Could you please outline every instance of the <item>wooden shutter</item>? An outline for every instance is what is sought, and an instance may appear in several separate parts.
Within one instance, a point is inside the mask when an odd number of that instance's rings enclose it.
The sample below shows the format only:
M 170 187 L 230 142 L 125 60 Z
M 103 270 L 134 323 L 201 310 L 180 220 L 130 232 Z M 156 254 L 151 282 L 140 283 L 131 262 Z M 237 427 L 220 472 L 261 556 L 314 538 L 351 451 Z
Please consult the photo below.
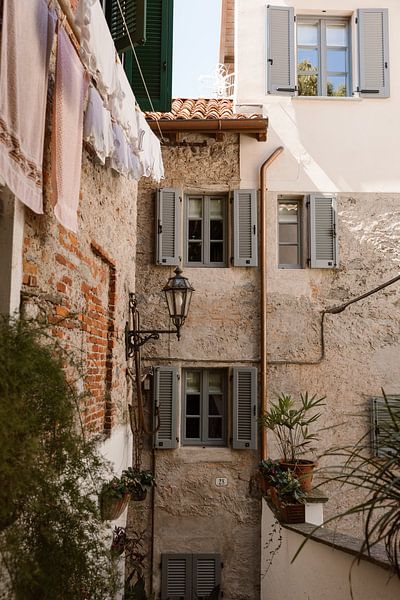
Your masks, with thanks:
M 119 6 L 117 0 L 110 0 L 106 5 L 106 16 L 115 46 L 118 52 L 124 52 L 130 48 L 130 42 L 129 35 L 135 47 L 144 44 L 146 40 L 146 0 L 119 0 Z M 129 36 L 126 30 L 126 26 L 128 30 Z
M 221 580 L 221 559 L 219 555 L 215 554 L 199 554 L 197 555 L 193 555 L 193 566 L 192 570 L 193 584 L 193 593 L 192 598 L 196 600 L 207 600 L 212 597 L 218 598 Z
M 162 557 L 162 571 L 161 594 L 161 600 L 192 600 L 192 596 L 191 592 L 192 586 L 192 554 L 164 554 Z
M 236 266 L 243 266 L 250 267 L 257 266 L 258 262 L 257 249 L 258 251 L 257 228 L 257 197 L 256 190 L 234 190 L 234 249 L 233 264 Z
M 136 54 L 152 103 L 152 108 L 132 50 L 125 52 L 124 67 L 136 98 L 142 111 L 156 111 L 167 112 L 171 110 L 172 96 L 172 52 L 173 30 L 173 0 L 147 0 L 146 21 L 146 43 L 142 46 L 136 48 Z
M 391 456 L 396 451 L 391 441 L 394 435 L 399 436 L 400 434 L 399 426 L 400 420 L 400 396 L 386 396 L 387 405 L 383 397 L 376 397 L 372 398 L 371 414 L 372 420 L 372 443 L 374 456 L 381 457 Z M 397 424 L 397 427 L 388 409 L 388 405 Z
M 310 196 L 310 218 L 309 222 L 310 244 L 310 266 L 313 268 L 333 268 L 338 266 L 337 216 L 336 203 L 336 198 L 314 194 Z
M 281 95 L 294 95 L 295 91 L 295 59 L 294 36 L 294 9 L 290 7 L 283 7 L 267 6 L 267 93 Z
M 257 369 L 253 367 L 249 368 L 238 367 L 233 369 L 233 448 L 238 449 L 257 449 Z
M 154 419 L 155 427 L 159 426 L 155 436 L 155 440 L 154 444 L 156 448 L 165 449 L 176 448 L 177 444 L 176 416 L 178 371 L 176 367 L 163 366 L 155 367 L 154 378 L 154 402 L 155 406 L 154 413 Z
M 363 97 L 389 97 L 389 55 L 388 32 L 388 10 L 384 8 L 378 9 L 358 9 L 358 16 L 359 81 L 359 91 Z
M 156 260 L 157 264 L 166 265 L 179 265 L 181 257 L 179 256 L 181 243 L 180 237 L 181 227 L 181 216 L 179 190 L 170 188 L 158 189 L 157 196 L 156 249 Z

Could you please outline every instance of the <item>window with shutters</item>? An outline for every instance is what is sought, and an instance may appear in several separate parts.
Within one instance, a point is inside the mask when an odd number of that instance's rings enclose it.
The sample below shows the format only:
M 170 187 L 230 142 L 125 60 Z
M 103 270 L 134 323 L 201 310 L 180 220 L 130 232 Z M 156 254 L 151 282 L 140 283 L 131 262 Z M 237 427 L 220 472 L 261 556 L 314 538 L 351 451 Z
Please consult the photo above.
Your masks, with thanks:
M 278 243 L 278 267 L 284 269 L 298 269 L 307 266 L 314 268 L 335 268 L 339 266 L 338 249 L 338 228 L 336 202 L 336 197 L 322 194 L 311 194 L 305 197 L 291 197 L 287 196 L 279 197 L 277 210 L 278 216 L 277 231 Z
M 221 595 L 221 557 L 217 554 L 162 554 L 162 563 L 161 600 L 218 600 Z
M 183 404 L 182 441 L 184 445 L 203 445 L 222 446 L 226 445 L 226 440 L 227 372 L 219 369 L 185 369 L 183 373 Z
M 185 263 L 189 266 L 226 266 L 226 228 L 227 196 L 219 196 L 189 195 L 185 199 Z
M 398 444 L 391 444 L 395 436 L 399 436 L 400 416 L 400 395 L 389 395 L 385 397 L 373 397 L 371 400 L 371 416 L 372 450 L 374 456 L 384 458 L 392 455 L 398 451 Z

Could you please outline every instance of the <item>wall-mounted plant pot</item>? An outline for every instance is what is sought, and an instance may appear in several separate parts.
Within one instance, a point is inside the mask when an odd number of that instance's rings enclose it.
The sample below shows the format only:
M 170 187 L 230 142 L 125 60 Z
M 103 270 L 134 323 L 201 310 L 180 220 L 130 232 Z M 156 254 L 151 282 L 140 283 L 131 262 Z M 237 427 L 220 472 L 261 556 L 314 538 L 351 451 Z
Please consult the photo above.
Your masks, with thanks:
M 117 498 L 110 496 L 100 494 L 99 501 L 100 507 L 100 511 L 102 520 L 115 520 L 119 518 L 127 506 L 129 502 L 130 498 L 130 494 L 126 494 L 121 498 Z
M 309 460 L 299 460 L 295 462 L 286 462 L 282 460 L 280 463 L 283 468 L 291 471 L 295 477 L 299 480 L 302 491 L 308 492 L 312 490 L 312 486 L 313 473 L 316 466 L 316 462 Z
M 279 509 L 279 518 L 280 522 L 288 524 L 303 523 L 305 522 L 305 504 L 282 504 Z
M 144 501 L 147 495 L 147 490 L 148 489 L 144 488 L 142 490 L 131 492 L 131 500 L 134 501 Z

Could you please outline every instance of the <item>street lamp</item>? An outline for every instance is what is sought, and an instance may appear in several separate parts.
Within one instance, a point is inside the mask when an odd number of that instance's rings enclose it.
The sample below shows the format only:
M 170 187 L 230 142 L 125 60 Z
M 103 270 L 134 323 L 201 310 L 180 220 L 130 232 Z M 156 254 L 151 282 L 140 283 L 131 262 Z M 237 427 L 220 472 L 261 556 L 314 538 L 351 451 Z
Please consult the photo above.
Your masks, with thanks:
M 170 317 L 175 327 L 175 330 L 140 330 L 140 317 L 137 305 L 136 295 L 133 293 L 129 293 L 129 309 L 131 317 L 132 329 L 129 329 L 129 324 L 126 322 L 125 333 L 126 359 L 130 358 L 139 351 L 140 347 L 148 341 L 152 339 L 159 339 L 160 334 L 169 333 L 167 334 L 175 333 L 180 340 L 180 330 L 184 323 L 188 315 L 192 294 L 194 290 L 187 278 L 182 275 L 182 271 L 179 266 L 174 271 L 175 275 L 169 279 L 163 290 L 164 291 Z

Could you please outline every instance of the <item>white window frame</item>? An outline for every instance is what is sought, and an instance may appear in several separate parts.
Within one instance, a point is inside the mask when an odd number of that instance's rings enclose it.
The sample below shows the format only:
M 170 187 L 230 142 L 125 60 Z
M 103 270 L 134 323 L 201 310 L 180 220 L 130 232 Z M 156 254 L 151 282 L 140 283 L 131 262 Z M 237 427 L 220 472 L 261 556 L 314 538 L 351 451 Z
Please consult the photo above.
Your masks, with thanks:
M 228 198 L 228 194 L 185 194 L 184 199 L 184 266 L 191 267 L 227 267 L 227 230 Z M 210 233 L 210 223 L 211 219 L 210 210 L 210 199 L 222 199 L 224 202 L 224 206 L 222 219 L 223 225 L 223 260 L 216 262 L 210 261 L 210 246 L 211 242 Z M 189 216 L 189 203 L 190 199 L 201 199 L 202 203 L 202 226 L 201 249 L 201 261 L 189 261 L 189 222 L 191 219 Z
M 278 211 L 277 216 L 277 230 L 278 252 L 278 269 L 302 269 L 304 266 L 303 254 L 304 256 L 303 229 L 304 198 L 294 197 L 296 198 L 284 197 L 278 197 L 277 207 Z M 297 244 L 288 243 L 280 241 L 280 233 L 279 206 L 282 204 L 297 204 L 298 208 L 297 213 L 298 218 L 297 223 Z M 281 263 L 279 259 L 281 246 L 293 246 L 295 245 L 299 248 L 297 253 L 298 259 L 298 263 Z

